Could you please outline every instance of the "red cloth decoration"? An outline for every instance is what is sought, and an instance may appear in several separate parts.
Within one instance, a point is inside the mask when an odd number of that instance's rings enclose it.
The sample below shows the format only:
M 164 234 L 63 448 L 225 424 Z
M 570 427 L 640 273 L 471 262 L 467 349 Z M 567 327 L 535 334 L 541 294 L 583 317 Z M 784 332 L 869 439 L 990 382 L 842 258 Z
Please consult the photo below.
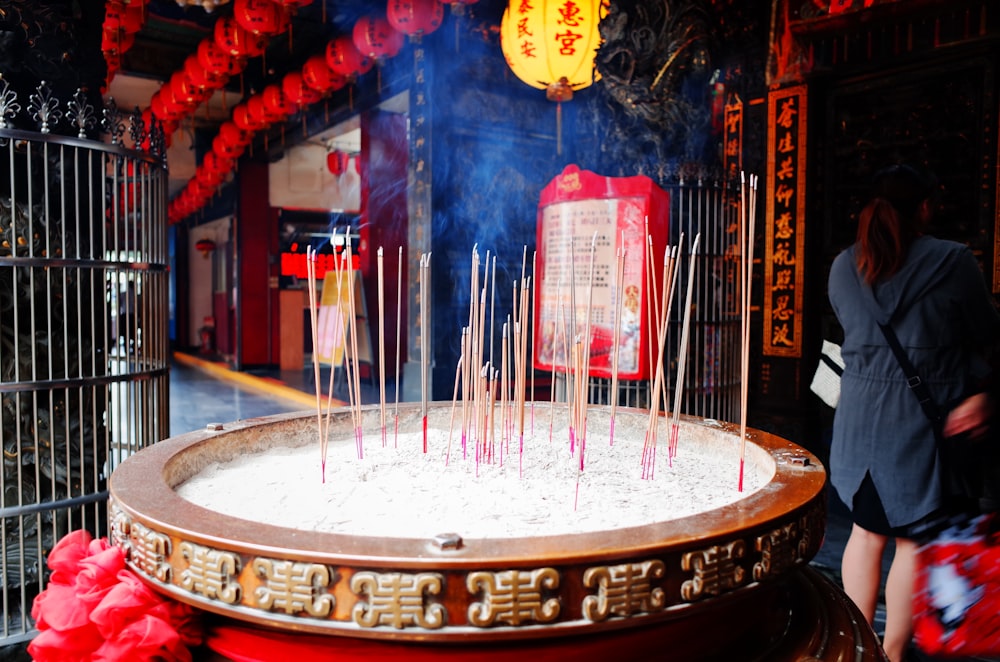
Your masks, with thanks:
M 124 551 L 102 539 L 94 540 L 88 532 L 79 529 L 64 536 L 51 551 L 46 562 L 51 571 L 48 587 L 34 599 L 31 614 L 40 633 L 27 647 L 34 661 L 41 662 L 63 661 L 136 660 L 190 661 L 193 657 L 188 647 L 201 645 L 203 634 L 199 612 L 184 604 L 163 598 L 154 592 L 125 566 Z

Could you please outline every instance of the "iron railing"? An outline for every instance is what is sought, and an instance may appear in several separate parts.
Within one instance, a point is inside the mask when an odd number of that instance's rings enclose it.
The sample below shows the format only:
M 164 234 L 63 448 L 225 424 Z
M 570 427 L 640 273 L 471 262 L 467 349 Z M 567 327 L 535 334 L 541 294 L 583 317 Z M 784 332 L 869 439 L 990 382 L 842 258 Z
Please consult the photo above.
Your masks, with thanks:
M 9 128 L 4 121 L 18 102 L 6 85 L 0 92 L 0 438 L 3 451 L 3 470 L 0 474 L 0 566 L 2 570 L 0 646 L 27 641 L 35 632 L 30 615 L 33 598 L 46 586 L 45 556 L 68 531 L 84 528 L 96 536 L 107 535 L 107 477 L 124 456 L 168 436 L 169 351 L 167 334 L 168 288 L 166 225 L 167 180 L 161 131 L 147 131 L 138 113 L 123 118 L 113 106 L 102 110 L 109 143 L 83 137 L 97 113 L 81 104 L 64 114 L 51 112 L 56 102 L 43 93 L 43 82 L 38 96 L 51 104 L 36 113 L 39 131 Z M 81 137 L 53 135 L 52 122 L 62 117 Z M 127 127 L 134 145 L 129 149 L 120 140 Z

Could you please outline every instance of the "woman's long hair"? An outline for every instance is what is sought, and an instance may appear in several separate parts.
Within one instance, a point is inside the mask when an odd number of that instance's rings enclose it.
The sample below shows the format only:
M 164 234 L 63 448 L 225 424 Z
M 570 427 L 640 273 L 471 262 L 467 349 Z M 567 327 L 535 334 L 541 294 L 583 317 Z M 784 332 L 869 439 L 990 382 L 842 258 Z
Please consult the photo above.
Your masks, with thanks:
M 856 250 L 857 267 L 865 282 L 870 285 L 890 277 L 898 271 L 905 261 L 909 247 L 922 231 L 925 219 L 921 210 L 924 203 L 931 198 L 932 188 L 916 170 L 907 165 L 896 165 L 881 171 L 875 175 L 872 197 L 861 212 L 858 226 Z

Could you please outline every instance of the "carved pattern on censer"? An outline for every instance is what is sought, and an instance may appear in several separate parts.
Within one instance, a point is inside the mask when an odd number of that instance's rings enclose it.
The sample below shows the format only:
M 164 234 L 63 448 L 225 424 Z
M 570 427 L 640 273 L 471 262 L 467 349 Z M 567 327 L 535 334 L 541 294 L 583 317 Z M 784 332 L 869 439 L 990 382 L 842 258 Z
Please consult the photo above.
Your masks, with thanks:
M 785 525 L 755 539 L 755 549 L 761 553 L 761 559 L 753 565 L 753 578 L 758 581 L 774 574 L 779 574 L 791 568 L 799 558 L 797 552 L 798 524 L 793 522 Z
M 231 605 L 237 604 L 241 597 L 241 586 L 235 577 L 239 572 L 239 559 L 235 554 L 213 549 L 188 542 L 182 542 L 179 547 L 182 556 L 188 563 L 188 567 L 180 574 L 180 585 L 189 591 L 210 599 L 216 599 Z
M 682 570 L 693 572 L 693 577 L 682 583 L 680 593 L 683 600 L 689 602 L 698 600 L 708 595 L 716 596 L 739 587 L 745 582 L 746 570 L 738 564 L 738 560 L 744 558 L 746 547 L 745 540 L 736 540 L 731 542 L 684 554 L 681 560 Z
M 583 585 L 589 588 L 598 587 L 598 594 L 585 597 L 582 603 L 582 612 L 587 619 L 597 622 L 606 620 L 611 615 L 627 617 L 644 612 L 649 613 L 663 609 L 665 602 L 665 595 L 663 589 L 653 586 L 653 580 L 662 578 L 665 571 L 665 564 L 659 560 L 651 560 L 643 562 L 622 564 L 613 566 L 601 566 L 588 568 L 583 575 Z
M 109 504 L 109 540 L 111 544 L 120 547 L 125 553 L 127 559 L 130 554 L 131 546 L 129 539 L 131 524 L 131 518 L 119 506 L 117 502 L 112 500 Z
M 434 573 L 423 573 L 417 574 L 360 572 L 351 577 L 350 588 L 360 598 L 367 598 L 356 603 L 352 611 L 352 618 L 357 625 L 366 628 L 388 625 L 399 629 L 416 626 L 428 629 L 442 628 L 446 620 L 446 610 L 441 604 L 427 602 L 427 595 L 438 595 L 442 592 L 443 582 L 441 575 Z
M 165 583 L 170 583 L 172 570 L 169 560 L 171 553 L 171 540 L 166 535 L 153 531 L 140 523 L 132 522 L 129 526 L 130 558 L 133 564 L 145 574 Z
M 466 584 L 470 592 L 482 592 L 483 601 L 470 604 L 468 615 L 470 623 L 479 627 L 488 627 L 500 623 L 515 626 L 531 623 L 550 623 L 559 616 L 560 606 L 558 598 L 544 599 L 545 589 L 554 590 L 559 587 L 560 579 L 559 571 L 548 567 L 529 571 L 515 570 L 500 572 L 489 572 L 481 571 L 469 573 Z
M 264 580 L 264 584 L 255 589 L 254 594 L 257 606 L 269 610 L 279 610 L 291 615 L 303 611 L 314 617 L 328 617 L 336 603 L 333 596 L 323 592 L 331 583 L 331 572 L 325 565 L 312 563 L 299 563 L 288 561 L 258 558 L 252 562 L 252 568 L 255 574 Z

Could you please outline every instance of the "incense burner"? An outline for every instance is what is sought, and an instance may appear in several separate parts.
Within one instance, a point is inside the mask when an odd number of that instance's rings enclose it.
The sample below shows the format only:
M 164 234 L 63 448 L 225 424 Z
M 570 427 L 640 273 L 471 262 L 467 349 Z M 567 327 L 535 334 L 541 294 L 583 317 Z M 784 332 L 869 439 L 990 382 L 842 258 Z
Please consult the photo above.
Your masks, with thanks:
M 317 642 L 364 655 L 398 652 L 412 659 L 438 659 L 442 654 L 475 654 L 478 659 L 513 659 L 528 652 L 567 655 L 575 651 L 643 660 L 655 649 L 670 649 L 672 659 L 837 659 L 858 649 L 879 650 L 874 636 L 841 591 L 806 565 L 819 549 L 825 529 L 825 471 L 814 456 L 791 442 L 754 430 L 744 447 L 737 427 L 681 416 L 679 443 L 705 445 L 732 459 L 734 481 L 741 456 L 764 484 L 725 506 L 672 520 L 667 513 L 644 524 L 573 534 L 523 536 L 504 539 L 465 537 L 459 529 L 424 537 L 345 535 L 263 523 L 210 510 L 179 496 L 177 487 L 209 466 L 249 454 L 266 456 L 277 447 L 317 444 L 317 415 L 312 413 L 253 419 L 177 436 L 140 452 L 115 469 L 110 485 L 111 541 L 125 550 L 130 568 L 158 592 L 218 615 L 234 626 L 250 626 L 274 641 Z M 642 429 L 649 412 L 621 408 L 616 413 L 618 429 Z M 448 428 L 452 405 L 436 404 L 430 407 L 430 428 Z M 608 409 L 590 407 L 591 439 L 607 429 Z M 402 407 L 399 426 L 420 428 L 420 408 Z M 565 407 L 537 404 L 537 417 L 566 416 Z M 641 452 L 643 439 L 616 437 L 615 445 Z M 333 428 L 353 426 L 348 411 L 332 412 Z M 362 412 L 366 429 L 378 424 L 378 412 L 369 406 Z

